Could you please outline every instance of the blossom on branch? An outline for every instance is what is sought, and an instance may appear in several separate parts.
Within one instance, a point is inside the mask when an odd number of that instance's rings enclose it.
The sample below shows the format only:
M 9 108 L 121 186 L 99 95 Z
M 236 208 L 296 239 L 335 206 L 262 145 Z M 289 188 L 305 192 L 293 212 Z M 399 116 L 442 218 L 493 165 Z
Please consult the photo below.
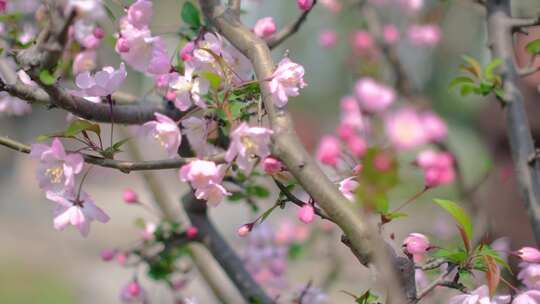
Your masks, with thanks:
M 378 82 L 371 78 L 362 78 L 356 82 L 355 87 L 355 92 L 360 104 L 362 110 L 372 113 L 379 113 L 387 109 L 396 99 L 396 94 L 392 88 Z
M 174 103 L 176 107 L 182 111 L 186 111 L 194 104 L 202 108 L 206 108 L 207 106 L 203 97 L 209 90 L 210 85 L 207 79 L 194 75 L 195 71 L 193 67 L 187 64 L 184 75 L 180 75 L 177 73 L 172 73 L 170 76 L 169 86 L 172 92 L 174 92 Z
M 113 67 L 109 66 L 103 68 L 93 76 L 88 71 L 78 74 L 75 79 L 75 82 L 80 91 L 74 91 L 74 95 L 82 97 L 101 97 L 111 95 L 121 86 L 127 76 L 127 73 L 123 61 L 117 71 Z
M 247 123 L 243 122 L 231 132 L 230 136 L 231 140 L 230 144 L 225 156 L 225 160 L 229 163 L 236 159 L 236 163 L 240 169 L 249 172 L 251 171 L 255 161 L 255 156 L 262 160 L 263 159 L 270 155 L 270 149 L 269 147 L 273 131 L 267 128 L 259 127 L 250 127 Z
M 197 199 L 207 200 L 207 203 L 211 206 L 217 206 L 222 201 L 224 197 L 230 195 L 230 194 L 221 184 L 227 168 L 225 165 L 216 165 L 214 162 L 202 160 L 195 160 L 181 167 L 179 174 L 180 180 L 184 182 L 190 182 L 191 186 L 195 189 L 195 195 Z
M 261 38 L 265 38 L 269 36 L 270 36 L 276 32 L 276 25 L 272 17 L 264 17 L 266 18 L 259 19 L 256 23 L 252 31 L 256 34 L 255 35 Z
M 279 63 L 277 68 L 271 77 L 270 84 L 270 90 L 274 97 L 274 103 L 279 107 L 283 107 L 287 104 L 289 96 L 299 96 L 299 89 L 304 88 L 306 85 L 303 78 L 305 73 L 304 68 L 300 65 L 291 61 L 289 58 L 283 58 Z
M 145 123 L 142 127 L 142 131 L 146 134 L 151 136 L 164 148 L 165 148 L 170 157 L 174 157 L 178 153 L 178 149 L 181 143 L 182 137 L 180 130 L 176 122 L 167 116 L 156 112 L 154 115 L 156 120 Z

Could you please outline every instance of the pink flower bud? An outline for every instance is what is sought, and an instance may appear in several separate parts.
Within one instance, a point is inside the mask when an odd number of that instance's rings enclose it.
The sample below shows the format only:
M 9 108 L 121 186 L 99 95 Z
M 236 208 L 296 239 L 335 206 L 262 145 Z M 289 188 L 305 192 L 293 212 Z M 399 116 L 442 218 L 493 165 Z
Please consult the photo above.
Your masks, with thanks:
M 341 150 L 340 143 L 338 139 L 332 136 L 324 136 L 321 140 L 317 152 L 317 159 L 323 163 L 329 165 L 336 165 L 341 154 Z
M 141 287 L 137 281 L 132 281 L 128 286 L 128 290 L 129 294 L 133 297 L 138 297 L 141 291 Z
M 175 91 L 170 90 L 168 91 L 167 92 L 165 96 L 166 99 L 170 101 L 174 101 L 175 100 L 177 95 Z
M 251 231 L 253 227 L 253 224 L 251 223 L 247 224 L 245 224 L 240 227 L 237 231 L 238 236 L 243 237 L 247 236 Z
M 390 170 L 392 166 L 392 159 L 389 155 L 382 153 L 384 154 L 379 154 L 373 159 L 375 169 L 379 171 L 384 172 Z
M 6 9 L 7 5 L 7 1 L 5 0 L 0 0 L 0 13 L 4 13 Z
M 353 171 L 353 173 L 357 175 L 360 174 L 361 170 L 362 172 L 363 166 L 362 164 L 359 164 L 355 166 L 352 171 Z
M 346 141 L 347 140 L 354 136 L 355 136 L 355 130 L 353 126 L 351 124 L 341 123 L 338 128 L 337 131 L 338 134 L 340 138 Z
M 419 262 L 423 257 L 429 248 L 430 244 L 428 239 L 425 235 L 418 233 L 412 233 L 404 240 L 403 244 L 406 252 L 412 255 L 415 262 Z
M 357 81 L 355 85 L 355 92 L 357 96 L 361 106 L 362 110 L 373 113 L 379 113 L 386 110 L 396 99 L 396 94 L 392 88 L 383 84 L 379 83 L 373 79 L 368 77 L 364 77 Z
M 259 19 L 256 23 L 254 27 L 253 31 L 255 35 L 261 38 L 265 38 L 270 36 L 276 32 L 276 26 L 272 17 L 264 17 L 266 18 Z
M 126 262 L 128 257 L 127 258 L 127 254 L 124 253 L 120 253 L 116 255 L 116 259 L 119 264 L 121 265 L 125 265 Z
M 102 250 L 100 255 L 101 255 L 102 260 L 107 262 L 113 260 L 116 255 L 116 250 L 107 249 L 103 249 L 105 250 Z
M 173 281 L 171 285 L 172 289 L 176 291 L 183 289 L 187 284 L 187 280 L 185 279 L 179 279 L 174 281 Z
M 531 247 L 523 247 L 515 253 L 517 256 L 521 258 L 524 262 L 535 263 L 540 263 L 540 252 L 538 249 Z
M 362 157 L 365 153 L 367 150 L 367 145 L 366 141 L 362 138 L 358 136 L 354 135 L 347 140 L 347 145 L 349 149 L 353 156 L 358 157 Z
M 125 203 L 130 204 L 134 204 L 138 203 L 138 196 L 136 192 L 131 189 L 125 189 L 123 193 L 123 199 Z
M 187 235 L 188 239 L 192 239 L 195 238 L 198 234 L 198 228 L 194 226 L 190 226 L 186 231 L 186 237 Z
M 398 28 L 394 25 L 393 24 L 389 24 L 384 26 L 383 31 L 383 37 L 385 42 L 390 45 L 394 44 L 399 41 L 400 35 Z
M 447 137 L 448 129 L 446 123 L 436 114 L 432 112 L 422 113 L 421 118 L 427 138 L 432 141 L 438 142 L 443 140 Z
M 283 165 L 279 160 L 273 157 L 269 156 L 270 157 L 266 157 L 263 161 L 263 168 L 266 173 L 271 175 L 279 172 L 282 171 Z
M 326 48 L 330 48 L 336 45 L 337 41 L 337 35 L 335 31 L 331 30 L 323 30 L 319 35 L 319 43 L 322 47 Z
M 94 37 L 98 39 L 100 39 L 104 38 L 105 34 L 104 30 L 100 27 L 98 26 L 94 28 L 93 33 Z
M 314 218 L 314 209 L 312 205 L 310 204 L 304 204 L 298 211 L 297 217 L 298 215 L 299 220 L 307 224 L 312 222 Z
M 183 47 L 180 52 L 180 56 L 183 61 L 189 61 L 193 59 L 193 51 L 195 47 L 195 44 L 192 42 L 187 42 Z
M 353 34 L 352 40 L 352 44 L 353 48 L 356 52 L 362 52 L 370 50 L 372 50 L 374 46 L 374 42 L 373 38 L 369 32 L 365 31 L 357 31 L 357 32 Z
M 121 37 L 117 40 L 115 48 L 118 53 L 126 53 L 130 51 L 129 43 L 127 40 L 127 39 Z
M 304 11 L 310 10 L 313 5 L 313 0 L 297 0 L 297 4 L 300 9 Z

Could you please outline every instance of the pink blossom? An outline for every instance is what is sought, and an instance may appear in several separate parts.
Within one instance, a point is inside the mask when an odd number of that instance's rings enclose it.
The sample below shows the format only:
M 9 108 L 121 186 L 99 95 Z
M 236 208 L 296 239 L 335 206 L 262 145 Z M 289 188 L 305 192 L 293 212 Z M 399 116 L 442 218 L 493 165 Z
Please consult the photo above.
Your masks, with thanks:
M 190 226 L 187 230 L 186 228 L 186 237 L 187 235 L 188 239 L 192 239 L 196 237 L 197 236 L 199 232 L 197 227 L 193 226 Z
M 342 4 L 338 1 L 340 0 L 319 0 L 319 1 L 321 5 L 329 10 L 334 13 L 338 13 L 342 8 Z
M 301 221 L 307 224 L 312 222 L 314 218 L 315 213 L 314 212 L 314 207 L 310 204 L 304 204 L 299 210 L 298 208 L 298 213 L 297 215 L 300 221 Z
M 98 20 L 105 17 L 105 12 L 102 1 L 90 0 L 92 1 L 84 0 L 68 0 L 64 10 L 69 13 L 71 11 L 75 9 L 77 10 L 77 16 L 83 17 L 87 20 Z
M 212 152 L 212 146 L 207 142 L 208 130 L 208 125 L 207 121 L 203 118 L 193 117 L 195 116 L 191 116 L 186 119 L 183 119 L 182 122 L 183 132 L 187 139 L 191 148 L 199 158 L 207 155 Z
M 210 84 L 207 79 L 200 77 L 196 77 L 194 74 L 194 68 L 188 65 L 186 67 L 184 75 L 172 74 L 169 86 L 176 94 L 176 98 L 174 102 L 175 106 L 182 111 L 186 111 L 194 104 L 202 108 L 206 108 L 207 106 L 205 100 L 201 97 L 208 92 Z
M 82 191 L 79 196 L 75 195 L 73 191 L 67 191 L 61 194 L 60 194 L 49 191 L 46 192 L 47 199 L 56 202 L 57 206 L 54 211 L 54 228 L 58 230 L 62 230 L 70 224 L 76 227 L 85 238 L 88 234 L 90 229 L 90 223 L 95 220 L 104 223 L 108 222 L 109 218 L 100 208 L 96 206 L 94 202 L 86 192 Z
M 152 2 L 147 0 L 138 0 L 130 6 L 127 12 L 127 19 L 130 24 L 139 29 L 149 26 L 153 13 Z
M 127 283 L 122 289 L 120 293 L 120 300 L 124 303 L 144 303 L 142 304 L 148 303 L 147 301 L 147 297 L 146 292 L 137 281 L 138 280 L 134 280 L 132 281 Z
M 352 39 L 352 45 L 353 49 L 357 52 L 362 52 L 369 51 L 373 49 L 375 43 L 373 38 L 369 32 L 365 31 L 358 31 L 353 34 Z
M 354 133 L 354 131 L 363 131 L 364 127 L 364 122 L 358 101 L 352 96 L 346 96 L 341 99 L 341 123 L 340 130 L 343 126 L 343 133 L 339 135 L 344 139 L 350 138 Z M 347 131 L 346 128 L 351 129 Z
M 195 58 L 199 61 L 205 63 L 213 63 L 215 60 L 214 55 L 220 56 L 222 54 L 224 47 L 223 41 L 219 35 L 210 32 L 204 33 L 203 39 L 199 40 L 196 48 L 193 53 Z M 208 50 L 212 52 L 213 53 L 209 53 Z
M 385 153 L 381 153 L 377 155 L 376 155 L 373 161 L 374 168 L 379 171 L 383 172 L 388 171 L 392 168 L 393 163 L 393 159 L 392 158 L 389 154 Z
M 131 189 L 125 189 L 123 193 L 123 201 L 128 204 L 134 204 L 139 202 L 137 193 L 133 190 Z
M 263 161 L 263 168 L 266 173 L 271 175 L 282 171 L 283 169 L 283 165 L 281 161 L 271 156 L 267 156 Z
M 217 206 L 222 201 L 224 197 L 231 194 L 221 185 L 227 167 L 224 165 L 216 165 L 214 162 L 201 160 L 195 160 L 181 167 L 179 174 L 180 176 L 180 180 L 184 182 L 190 182 L 193 188 L 195 188 L 195 195 L 198 199 L 207 200 L 207 203 L 211 206 Z
M 371 78 L 362 78 L 356 82 L 355 87 L 355 92 L 358 99 L 360 103 L 362 110 L 373 113 L 379 113 L 385 110 L 395 101 L 396 97 L 394 90 L 392 88 L 377 82 Z
M 164 42 L 161 38 L 158 37 L 153 40 L 153 46 L 151 56 L 147 67 L 146 72 L 153 75 L 159 75 L 168 73 L 171 67 L 170 62 L 169 55 L 168 57 L 166 46 Z
M 314 0 L 297 0 L 297 4 L 300 9 L 304 11 L 310 10 L 313 5 Z
M 505 304 L 510 303 L 511 297 L 507 295 L 498 296 L 490 297 L 488 287 L 485 285 L 483 285 L 473 291 L 469 294 L 463 294 L 457 295 L 453 297 L 449 300 L 448 304 Z
M 268 128 L 260 127 L 250 127 L 247 123 L 243 122 L 231 132 L 230 136 L 231 140 L 230 144 L 225 156 L 225 160 L 230 163 L 235 159 L 239 168 L 247 172 L 250 172 L 253 166 L 256 157 L 263 159 L 270 155 L 270 148 L 269 148 L 271 136 L 274 132 Z
M 31 105 L 27 102 L 23 100 L 16 97 L 11 96 L 6 92 L 0 92 L 0 114 L 2 113 L 9 116 L 21 116 L 30 113 L 32 109 Z
M 540 263 L 540 251 L 537 249 L 533 247 L 523 247 L 515 253 L 518 256 L 522 259 L 522 261 L 530 263 Z
M 251 231 L 253 227 L 253 224 L 245 224 L 238 228 L 237 232 L 238 236 L 243 237 L 247 236 Z
M 385 123 L 386 133 L 391 143 L 398 149 L 409 149 L 426 143 L 427 141 L 425 130 L 420 117 L 414 108 L 404 107 L 387 116 L 385 119 Z
M 513 301 L 512 304 L 540 304 L 540 290 L 536 290 L 532 289 L 524 292 L 516 296 Z
M 441 39 L 442 34 L 440 28 L 436 25 L 411 25 L 408 30 L 408 37 L 414 45 L 429 46 L 435 46 Z
M 358 182 L 354 180 L 356 178 L 353 176 L 345 179 L 340 182 L 339 183 L 339 189 L 342 194 L 348 199 L 351 201 L 355 200 L 355 192 L 359 184 Z
M 93 70 L 96 66 L 96 60 L 97 54 L 95 50 L 86 50 L 77 54 L 74 59 L 72 67 L 72 71 L 73 75 L 77 75 L 82 72 L 87 72 Z
M 30 156 L 40 161 L 37 171 L 37 176 L 40 188 L 44 190 L 59 192 L 73 188 L 75 183 L 75 176 L 83 170 L 84 161 L 81 155 L 77 153 L 73 153 L 67 154 L 61 142 L 58 138 L 54 138 L 50 147 L 43 144 L 32 144 L 31 149 Z
M 299 89 L 304 88 L 306 85 L 303 78 L 305 73 L 304 68 L 300 65 L 291 61 L 289 58 L 283 58 L 279 63 L 277 68 L 271 77 L 270 86 L 270 90 L 274 97 L 274 103 L 279 107 L 283 107 L 287 104 L 289 96 L 299 96 Z
M 193 52 L 195 48 L 195 43 L 190 41 L 184 45 L 180 51 L 180 56 L 183 61 L 191 61 L 193 58 Z
M 1 0 L 0 3 L 0 13 L 4 13 L 6 10 L 7 4 L 7 0 Z
M 126 78 L 127 74 L 124 63 L 121 63 L 118 70 L 114 70 L 114 68 L 109 66 L 105 67 L 93 76 L 88 71 L 80 73 L 76 77 L 75 82 L 80 91 L 75 91 L 74 94 L 83 97 L 98 97 L 110 95 L 118 89 Z
M 454 159 L 449 153 L 443 152 L 436 152 L 432 150 L 424 150 L 417 155 L 416 162 L 424 171 L 426 187 L 433 187 L 448 184 L 454 181 L 455 177 Z
M 97 38 L 98 39 L 103 39 L 105 36 L 105 32 L 102 27 L 96 26 L 93 31 L 93 36 Z
M 157 226 L 155 223 L 151 222 L 146 222 L 143 230 L 141 234 L 142 239 L 148 241 L 153 240 L 155 236 L 154 235 L 155 231 L 157 230 Z
M 430 245 L 428 238 L 424 235 L 419 233 L 412 233 L 403 241 L 403 246 L 406 252 L 412 255 L 415 262 L 418 263 L 422 260 Z
M 116 255 L 117 251 L 115 250 L 107 249 L 103 249 L 100 254 L 102 259 L 102 260 L 107 262 L 113 260 Z
M 324 136 L 320 141 L 316 156 L 318 160 L 324 164 L 331 165 L 336 165 L 341 155 L 341 148 L 340 143 L 338 139 L 332 136 Z
M 356 157 L 361 157 L 366 153 L 367 149 L 367 143 L 362 137 L 354 135 L 347 139 L 347 146 L 352 155 Z
M 272 17 L 266 17 L 258 20 L 255 25 L 253 30 L 256 36 L 260 37 L 261 38 L 265 38 L 270 36 L 276 32 L 276 26 Z
M 181 143 L 182 136 L 178 127 L 177 123 L 167 116 L 157 112 L 153 114 L 157 120 L 145 123 L 142 127 L 142 131 L 146 134 L 151 136 L 166 150 L 170 157 L 174 156 L 178 153 L 178 149 Z
M 319 45 L 320 45 L 325 48 L 331 48 L 335 46 L 337 42 L 338 37 L 336 32 L 332 30 L 324 30 L 319 33 Z
M 446 123 L 436 114 L 432 112 L 426 112 L 421 115 L 421 120 L 422 120 L 426 135 L 428 140 L 436 142 L 442 141 L 442 140 L 446 139 L 448 133 L 448 129 Z
M 395 25 L 391 24 L 390 24 L 383 26 L 383 36 L 384 40 L 387 44 L 392 45 L 399 41 L 400 37 L 400 33 L 398 29 Z
M 116 261 L 121 265 L 125 265 L 127 261 L 128 257 L 127 253 L 118 253 L 116 256 Z
M 226 72 L 226 74 L 230 74 L 226 77 L 232 77 L 233 84 L 239 85 L 251 79 L 252 70 L 252 66 L 250 60 L 243 54 L 234 47 L 230 45 L 226 45 L 222 53 L 222 56 L 226 63 L 235 73 Z
M 424 0 L 400 0 L 402 5 L 408 10 L 412 12 L 415 12 L 421 10 L 424 4 Z
M 129 42 L 128 40 L 122 37 L 121 37 L 117 39 L 115 46 L 115 50 L 119 53 L 126 53 L 130 51 Z

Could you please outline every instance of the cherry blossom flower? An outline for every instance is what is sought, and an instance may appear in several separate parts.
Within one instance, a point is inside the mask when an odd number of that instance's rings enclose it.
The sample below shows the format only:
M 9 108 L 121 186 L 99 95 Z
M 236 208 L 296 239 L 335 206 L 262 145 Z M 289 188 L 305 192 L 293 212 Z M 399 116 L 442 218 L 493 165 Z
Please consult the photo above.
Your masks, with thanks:
M 403 246 L 406 252 L 412 255 L 415 262 L 418 263 L 422 260 L 430 245 L 428 238 L 424 235 L 419 233 L 412 233 L 403 241 Z
M 195 48 L 195 43 L 190 41 L 184 45 L 180 51 L 180 56 L 183 61 L 191 61 L 193 58 L 193 52 Z
M 77 153 L 73 153 L 67 154 L 61 142 L 58 138 L 55 138 L 50 146 L 42 144 L 32 144 L 31 149 L 30 156 L 40 161 L 37 171 L 37 176 L 40 188 L 44 190 L 59 192 L 70 189 L 74 187 L 76 173 L 77 175 L 83 170 L 84 161 L 81 155 Z
M 181 167 L 179 174 L 181 182 L 190 182 L 192 187 L 195 188 L 195 195 L 197 199 L 206 200 L 210 206 L 217 206 L 222 201 L 224 197 L 231 194 L 221 185 L 227 167 L 224 165 L 216 165 L 214 162 L 201 160 L 195 160 Z
M 332 136 L 324 136 L 320 142 L 317 150 L 316 157 L 321 163 L 329 165 L 336 165 L 341 155 L 341 147 L 340 143 L 338 139 Z
M 303 79 L 305 73 L 304 68 L 300 65 L 291 61 L 289 58 L 283 58 L 279 63 L 270 80 L 270 92 L 277 98 L 274 98 L 274 103 L 279 107 L 283 107 L 287 104 L 289 96 L 299 96 L 299 89 L 304 88 L 306 84 Z
M 511 298 L 509 295 L 495 296 L 490 299 L 489 290 L 486 285 L 482 285 L 473 291 L 469 294 L 463 294 L 457 295 L 453 297 L 449 300 L 448 304 L 505 304 L 510 303 Z
M 231 142 L 225 156 L 225 160 L 229 163 L 236 159 L 236 163 L 240 169 L 249 172 L 251 171 L 255 161 L 255 157 L 263 159 L 270 155 L 270 150 L 269 145 L 273 131 L 267 128 L 261 127 L 250 127 L 247 123 L 243 122 L 232 131 L 230 135 Z
M 210 84 L 207 79 L 200 77 L 196 77 L 194 74 L 195 71 L 193 67 L 188 65 L 186 67 L 184 75 L 173 74 L 170 81 L 169 85 L 176 95 L 174 102 L 175 106 L 182 111 L 186 111 L 194 104 L 202 108 L 206 108 L 207 106 L 205 100 L 201 97 L 208 92 Z
M 115 258 L 117 251 L 115 250 L 109 249 L 105 249 L 101 251 L 100 255 L 102 260 L 106 262 L 113 260 Z
M 338 13 L 342 8 L 342 4 L 337 0 L 321 0 L 319 1 L 322 6 L 334 13 Z
M 146 292 L 138 282 L 137 279 L 129 282 L 121 289 L 120 296 L 120 300 L 124 303 L 136 303 L 147 304 L 148 302 Z
M 533 290 L 528 290 L 516 296 L 513 301 L 512 304 L 540 304 L 540 290 L 536 290 L 532 289 Z
M 356 178 L 354 176 L 346 178 L 340 182 L 339 183 L 339 189 L 344 196 L 351 201 L 355 201 L 355 195 L 354 193 L 359 184 L 358 182 L 354 180 Z
M 312 5 L 313 7 L 313 0 L 297 0 L 297 4 L 300 9 L 304 11 L 311 9 Z
M 72 71 L 73 75 L 78 75 L 79 73 L 86 72 L 93 70 L 96 66 L 96 60 L 97 54 L 95 50 L 86 50 L 77 54 L 74 59 L 72 67 Z
M 527 288 L 534 289 L 540 289 L 540 264 L 532 263 L 534 264 L 523 263 L 519 266 L 523 269 L 518 273 L 517 278 L 522 281 L 522 282 Z
M 365 31 L 358 31 L 353 34 L 351 43 L 354 50 L 358 53 L 360 53 L 373 50 L 375 44 L 374 40 L 372 36 L 369 32 Z
M 358 99 L 360 103 L 361 109 L 373 113 L 379 113 L 385 110 L 395 101 L 396 97 L 394 90 L 392 88 L 377 82 L 371 78 L 362 78 L 356 82 L 355 87 L 355 92 Z
M 305 203 L 302 207 L 298 209 L 298 211 L 297 215 L 299 220 L 307 224 L 311 223 L 314 219 L 315 212 L 314 211 L 314 207 L 310 204 Z
M 422 8 L 424 4 L 424 0 L 400 0 L 401 4 L 408 10 L 411 12 L 416 12 L 422 9 Z
M 262 162 L 264 171 L 268 174 L 272 175 L 281 172 L 283 169 L 283 165 L 281 161 L 271 156 L 267 156 Z
M 429 112 L 422 113 L 421 116 L 427 139 L 434 142 L 439 142 L 447 138 L 448 132 L 448 128 L 445 122 L 436 114 L 434 112 L 428 111 Z
M 122 197 L 124 202 L 128 204 L 135 204 L 139 202 L 137 193 L 134 190 L 130 189 L 126 189 L 123 191 L 123 195 Z
M 270 36 L 276 32 L 276 25 L 272 17 L 266 17 L 258 20 L 255 25 L 253 31 L 255 35 L 261 38 L 265 38 Z
M 247 236 L 251 231 L 253 227 L 253 224 L 245 224 L 238 228 L 237 233 L 238 236 L 243 237 Z
M 181 143 L 182 136 L 178 127 L 177 123 L 167 116 L 157 112 L 153 114 L 157 120 L 145 123 L 142 127 L 142 132 L 151 136 L 165 149 L 170 157 L 174 157 L 178 153 L 178 149 Z
M 455 177 L 454 159 L 449 153 L 443 152 L 436 152 L 432 150 L 424 150 L 417 155 L 416 162 L 424 171 L 425 177 L 425 187 L 433 187 L 448 184 L 454 181 Z
M 124 63 L 121 63 L 118 70 L 114 70 L 114 68 L 109 66 L 105 67 L 93 76 L 88 71 L 78 74 L 75 79 L 75 82 L 80 91 L 75 91 L 74 94 L 83 97 L 101 97 L 110 95 L 118 89 L 126 78 L 127 74 Z
M 239 85 L 251 79 L 252 69 L 251 61 L 239 51 L 234 47 L 230 45 L 226 45 L 222 53 L 222 56 L 228 67 L 224 70 L 226 79 L 230 79 L 233 84 Z
M 390 114 L 385 117 L 385 126 L 387 135 L 391 143 L 398 149 L 409 149 L 427 143 L 426 133 L 419 115 L 413 108 L 408 107 L 404 107 Z
M 187 235 L 188 239 L 192 239 L 196 237 L 197 236 L 199 232 L 198 228 L 194 226 L 191 226 L 186 229 L 186 237 Z
M 138 0 L 130 6 L 127 12 L 127 19 L 130 24 L 139 29 L 141 29 L 149 26 L 153 13 L 152 2 L 147 0 Z
M 1 0 L 0 3 L 0 13 L 4 13 L 6 10 L 7 4 L 7 0 Z
M 523 247 L 515 253 L 516 255 L 522 259 L 522 261 L 530 263 L 540 263 L 540 250 L 537 249 L 533 247 Z
M 196 156 L 201 157 L 206 156 L 212 153 L 216 149 L 207 142 L 208 130 L 208 122 L 204 118 L 200 118 L 192 116 L 182 120 L 183 133 L 186 137 L 192 150 L 195 152 Z
M 223 41 L 219 35 L 210 32 L 204 33 L 203 39 L 199 40 L 197 44 L 197 48 L 193 51 L 194 59 L 200 62 L 203 66 L 199 66 L 200 69 L 205 69 L 203 64 L 211 64 L 215 63 L 215 59 L 214 55 L 219 56 L 222 54 L 224 47 Z M 215 71 L 218 73 L 220 71 Z
M 157 225 L 155 223 L 151 222 L 146 222 L 144 226 L 144 228 L 141 234 L 142 239 L 148 241 L 153 240 L 154 238 L 154 234 L 157 229 Z
M 101 1 L 91 0 L 68 0 L 66 6 L 65 11 L 68 13 L 75 9 L 77 10 L 77 14 L 85 19 L 90 20 L 98 20 L 104 18 L 106 15 L 105 10 Z
M 325 48 L 330 48 L 336 45 L 338 37 L 336 32 L 332 30 L 324 30 L 319 33 L 319 37 L 318 39 L 319 45 L 320 45 Z
M 367 144 L 365 140 L 361 137 L 356 135 L 353 135 L 346 139 L 347 145 L 347 146 L 352 155 L 356 157 L 362 157 L 367 151 Z
M 391 24 L 388 24 L 383 27 L 383 38 L 386 43 L 390 45 L 394 44 L 399 41 L 400 37 L 400 33 L 398 29 L 395 25 Z
M 2 113 L 8 116 L 21 116 L 27 114 L 31 112 L 32 108 L 27 102 L 16 97 L 13 97 L 6 92 L 0 92 L 0 114 Z
M 82 191 L 78 197 L 73 191 L 67 191 L 61 194 L 49 191 L 46 191 L 46 198 L 58 204 L 54 211 L 54 228 L 58 230 L 62 230 L 70 224 L 76 227 L 84 238 L 88 235 L 90 228 L 90 223 L 95 220 L 104 223 L 109 222 L 109 217 L 98 207 L 97 207 L 92 199 L 86 192 Z
M 440 28 L 436 25 L 411 25 L 408 30 L 408 37 L 414 45 L 425 46 L 435 46 L 441 39 L 442 34 Z

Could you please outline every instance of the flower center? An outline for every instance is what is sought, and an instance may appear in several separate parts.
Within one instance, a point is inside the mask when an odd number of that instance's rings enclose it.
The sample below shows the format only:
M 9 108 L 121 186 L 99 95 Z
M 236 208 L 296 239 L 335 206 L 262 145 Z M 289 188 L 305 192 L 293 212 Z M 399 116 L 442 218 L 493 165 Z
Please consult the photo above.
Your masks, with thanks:
M 45 175 L 49 178 L 51 183 L 56 184 L 60 183 L 62 181 L 63 171 L 63 166 L 56 166 L 58 167 L 49 168 L 45 171 Z
M 166 140 L 165 142 L 164 136 L 158 133 L 157 132 L 154 136 L 155 140 L 159 142 L 159 143 L 162 147 L 166 147 L 167 145 Z
M 251 137 L 247 136 L 242 136 L 241 139 L 242 144 L 245 148 L 248 154 L 255 154 L 257 146 L 256 144 Z

